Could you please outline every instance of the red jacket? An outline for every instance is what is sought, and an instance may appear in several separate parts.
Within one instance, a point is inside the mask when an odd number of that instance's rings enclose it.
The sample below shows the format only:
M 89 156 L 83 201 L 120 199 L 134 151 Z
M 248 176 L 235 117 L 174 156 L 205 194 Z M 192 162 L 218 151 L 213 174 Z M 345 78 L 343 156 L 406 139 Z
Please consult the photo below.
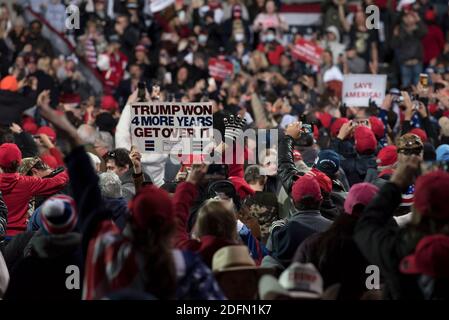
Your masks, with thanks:
M 27 217 L 27 213 L 30 200 L 37 195 L 51 195 L 63 189 L 68 182 L 68 176 L 66 172 L 62 172 L 54 177 L 44 179 L 36 177 L 22 176 L 17 173 L 6 173 L 0 174 L 0 191 L 2 192 L 4 200 L 8 208 L 8 213 L 7 236 L 13 236 L 26 230 Z
M 180 249 L 184 250 L 188 250 L 199 253 L 202 257 L 204 262 L 211 268 L 213 255 L 221 248 L 227 246 L 236 244 L 236 243 L 210 235 L 202 236 L 200 241 L 191 239 L 187 231 L 187 223 L 189 215 L 189 210 L 198 195 L 198 191 L 196 186 L 187 182 L 183 182 L 177 186 L 175 195 L 174 196 L 174 206 L 176 214 L 177 224 L 177 234 L 175 238 L 175 246 Z

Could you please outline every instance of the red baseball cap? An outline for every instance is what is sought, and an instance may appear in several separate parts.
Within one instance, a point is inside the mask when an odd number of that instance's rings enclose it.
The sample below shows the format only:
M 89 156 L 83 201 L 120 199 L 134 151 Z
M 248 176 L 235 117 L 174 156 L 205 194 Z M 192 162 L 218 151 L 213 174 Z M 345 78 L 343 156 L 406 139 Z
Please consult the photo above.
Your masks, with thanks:
M 419 213 L 424 216 L 428 216 L 435 219 L 445 220 L 449 219 L 449 211 L 447 207 L 447 200 L 449 197 L 449 173 L 441 170 L 437 170 L 421 176 L 416 180 L 414 198 L 414 206 Z
M 28 121 L 23 123 L 22 127 L 24 131 L 33 135 L 35 135 L 37 132 L 38 131 L 38 127 L 36 123 L 32 121 Z
M 324 127 L 328 129 L 329 129 L 330 125 L 331 125 L 332 117 L 329 113 L 325 112 L 317 112 L 316 115 L 317 117 L 320 121 L 323 126 Z
M 343 124 L 344 124 L 350 121 L 346 118 L 338 118 L 331 124 L 330 129 L 331 136 L 336 137 L 338 134 Z
M 397 147 L 393 145 L 392 145 L 384 147 L 380 150 L 377 156 L 376 162 L 377 162 L 378 167 L 382 167 L 391 166 L 395 164 L 397 162 L 398 158 Z
M 385 127 L 383 122 L 382 121 L 382 120 L 375 116 L 372 116 L 368 118 L 371 125 L 371 129 L 375 135 L 377 139 L 381 139 L 385 134 Z
M 128 204 L 130 211 L 132 220 L 139 229 L 144 230 L 161 227 L 164 224 L 174 224 L 175 217 L 172 202 L 168 194 L 165 190 L 160 189 L 153 185 L 148 185 L 141 189 Z
M 354 131 L 355 147 L 357 152 L 360 153 L 374 152 L 376 150 L 377 142 L 377 141 L 373 132 L 371 129 L 365 126 L 357 126 L 355 130 Z
M 307 173 L 307 175 L 311 175 L 315 178 L 319 185 L 321 190 L 329 194 L 332 190 L 332 180 L 324 173 L 318 169 L 313 167 L 311 171 Z
M 414 253 L 402 259 L 400 266 L 400 272 L 407 274 L 421 274 L 430 276 L 434 278 L 449 278 L 449 236 L 440 234 L 428 236 L 421 239 L 417 245 Z
M 321 193 L 320 186 L 316 179 L 311 175 L 305 175 L 299 178 L 293 183 L 291 195 L 295 203 L 300 202 L 304 197 L 309 196 L 313 197 L 317 201 L 322 201 L 323 198 Z
M 0 167 L 6 168 L 10 168 L 12 163 L 16 160 L 20 166 L 20 164 L 22 159 L 22 154 L 20 150 L 16 144 L 12 143 L 5 143 L 1 145 L 0 146 Z
M 102 109 L 110 111 L 114 111 L 118 109 L 118 105 L 117 101 L 113 97 L 109 95 L 106 95 L 102 97 L 101 106 Z
M 369 204 L 373 198 L 378 192 L 379 188 L 371 183 L 363 182 L 364 183 L 359 183 L 352 185 L 347 195 L 346 199 L 344 203 L 344 207 L 345 213 L 349 214 L 349 215 L 353 214 L 353 209 L 356 205 L 361 204 L 365 206 Z
M 424 144 L 428 139 L 427 133 L 422 129 L 418 128 L 413 128 L 413 129 L 409 131 L 409 132 L 414 134 L 418 136 Z
M 56 133 L 51 127 L 45 126 L 43 126 L 39 128 L 36 133 L 37 135 L 44 134 L 48 136 L 51 140 L 55 141 L 56 139 Z

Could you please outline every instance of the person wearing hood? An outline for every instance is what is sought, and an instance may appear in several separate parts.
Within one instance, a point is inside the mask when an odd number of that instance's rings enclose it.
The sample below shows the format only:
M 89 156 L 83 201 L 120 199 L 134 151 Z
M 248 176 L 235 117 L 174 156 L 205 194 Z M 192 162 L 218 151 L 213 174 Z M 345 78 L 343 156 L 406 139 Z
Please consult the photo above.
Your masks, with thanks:
M 42 224 L 41 229 L 33 233 L 30 239 L 22 249 L 22 257 L 16 260 L 10 270 L 10 282 L 4 298 L 6 300 L 28 299 L 33 300 L 81 300 L 81 290 L 68 290 L 67 285 L 67 272 L 69 265 L 78 275 L 78 284 L 74 281 L 73 286 L 80 288 L 84 265 L 81 249 L 81 234 L 76 230 L 78 215 L 75 201 L 70 197 L 63 195 L 58 195 L 48 199 L 43 205 L 40 212 Z
M 338 27 L 333 26 L 329 26 L 326 30 L 326 34 L 325 39 L 323 45 L 325 49 L 329 49 L 332 53 L 333 57 L 333 63 L 338 65 L 340 56 L 344 55 L 346 46 L 340 42 L 340 33 L 337 28 Z
M 21 152 L 15 144 L 5 143 L 0 146 L 0 168 L 2 172 L 0 175 L 0 188 L 9 211 L 8 216 L 7 236 L 11 237 L 21 232 L 25 231 L 28 218 L 27 214 L 29 202 L 34 196 L 41 195 L 51 195 L 56 193 L 64 188 L 68 182 L 68 176 L 65 171 L 53 177 L 44 179 L 39 177 L 29 176 L 22 176 L 17 172 L 22 160 Z

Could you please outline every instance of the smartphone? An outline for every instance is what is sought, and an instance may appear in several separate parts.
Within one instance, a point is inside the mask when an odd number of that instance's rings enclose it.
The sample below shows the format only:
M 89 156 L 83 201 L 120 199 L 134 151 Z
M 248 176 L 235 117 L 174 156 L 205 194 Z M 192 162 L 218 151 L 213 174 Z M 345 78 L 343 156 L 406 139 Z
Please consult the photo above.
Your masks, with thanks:
M 160 95 L 160 86 L 158 85 L 153 85 L 152 88 L 152 92 L 151 97 L 154 99 L 159 99 Z
M 427 74 L 421 73 L 419 76 L 419 80 L 421 85 L 424 89 L 428 89 L 429 83 L 429 78 Z
M 138 84 L 138 100 L 139 102 L 143 102 L 146 101 L 146 86 L 144 82 L 140 81 Z
M 54 177 L 59 174 L 62 173 L 65 169 L 64 167 L 60 167 L 54 170 L 48 175 L 44 177 L 43 178 L 43 179 L 47 178 L 51 178 Z

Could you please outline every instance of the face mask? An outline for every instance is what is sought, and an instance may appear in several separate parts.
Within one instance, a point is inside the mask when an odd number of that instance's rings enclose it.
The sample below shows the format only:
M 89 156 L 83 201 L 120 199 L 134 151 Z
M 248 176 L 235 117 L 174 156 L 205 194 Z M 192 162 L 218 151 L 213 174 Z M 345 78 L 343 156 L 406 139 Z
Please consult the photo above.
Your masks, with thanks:
M 268 42 L 270 42 L 275 40 L 275 38 L 274 34 L 270 34 L 272 33 L 268 34 L 267 33 L 266 40 Z
M 244 39 L 244 34 L 242 33 L 236 33 L 235 36 L 235 40 L 238 42 L 242 42 Z
M 201 34 L 200 36 L 199 34 L 198 40 L 200 44 L 205 44 L 207 41 L 207 35 L 205 35 Z

